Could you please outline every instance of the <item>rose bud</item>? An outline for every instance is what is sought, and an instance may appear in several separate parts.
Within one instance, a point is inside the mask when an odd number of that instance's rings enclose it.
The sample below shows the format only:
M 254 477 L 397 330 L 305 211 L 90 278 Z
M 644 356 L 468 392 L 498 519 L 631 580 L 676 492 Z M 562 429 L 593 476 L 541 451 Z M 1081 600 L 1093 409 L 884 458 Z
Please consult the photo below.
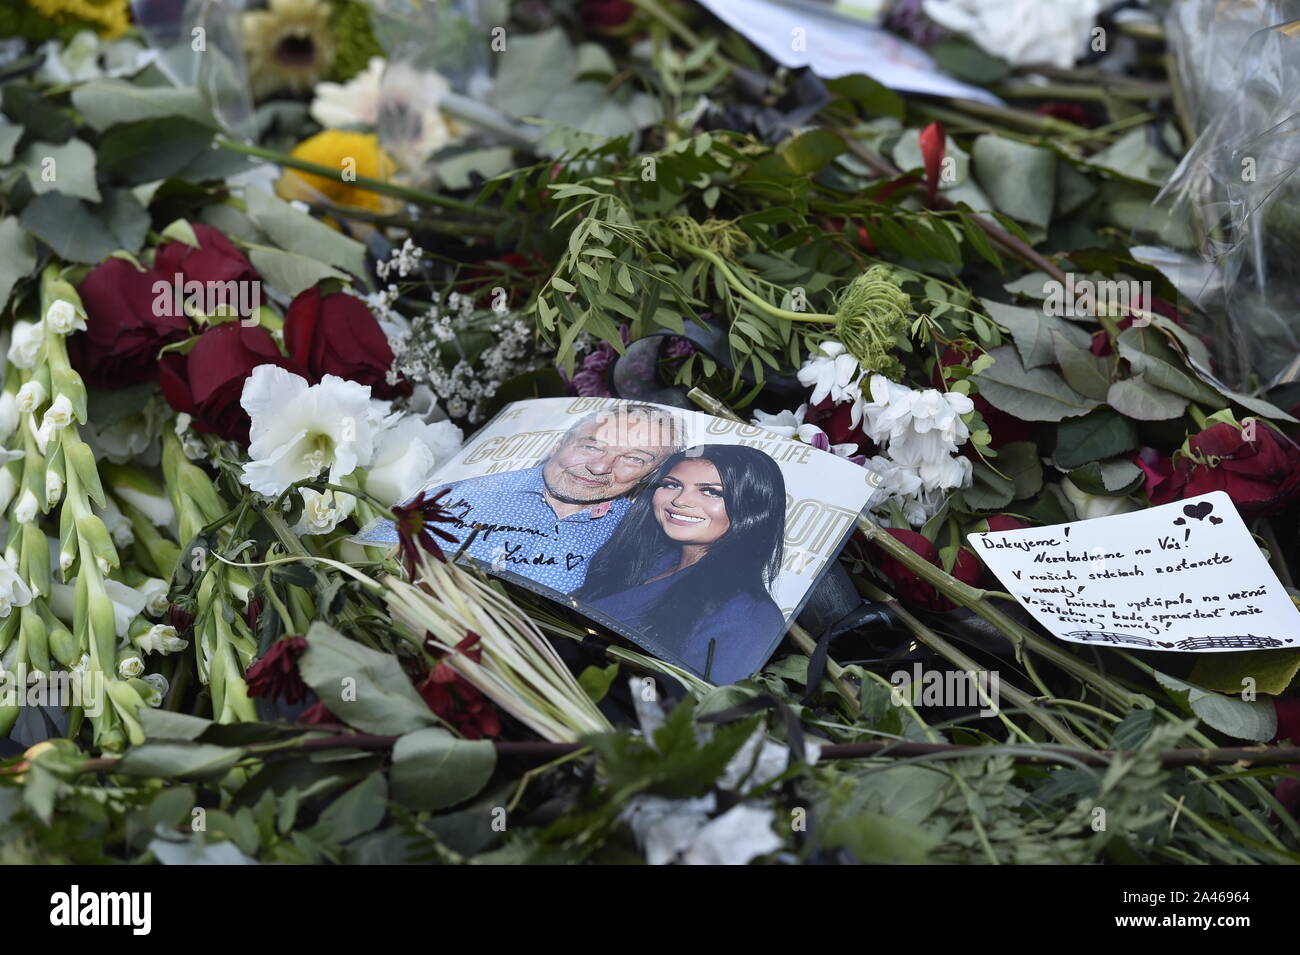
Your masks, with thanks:
M 155 267 L 170 283 L 177 273 L 181 274 L 184 282 L 193 281 L 201 282 L 260 281 L 260 277 L 246 257 L 217 229 L 201 224 L 193 224 L 192 228 L 200 246 L 196 248 L 180 241 L 169 242 L 159 247 L 155 259 Z
M 284 320 L 284 340 L 290 356 L 305 369 L 310 380 L 317 382 L 327 374 L 371 386 L 373 397 L 390 400 L 411 391 L 409 384 L 391 385 L 386 379 L 394 357 L 385 334 L 365 304 L 356 297 L 343 293 L 322 296 L 318 287 L 312 287 L 299 294 L 290 305 Z

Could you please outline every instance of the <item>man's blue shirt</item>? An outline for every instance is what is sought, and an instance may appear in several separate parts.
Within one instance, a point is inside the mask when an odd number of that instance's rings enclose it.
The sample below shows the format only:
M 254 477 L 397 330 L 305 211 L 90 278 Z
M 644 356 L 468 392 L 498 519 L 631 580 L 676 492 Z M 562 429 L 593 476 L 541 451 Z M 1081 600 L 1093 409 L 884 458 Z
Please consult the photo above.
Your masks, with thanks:
M 442 525 L 464 543 L 475 529 L 479 532 L 464 553 L 497 569 L 515 573 L 563 593 L 570 593 L 583 584 L 591 555 L 609 539 L 630 504 L 622 497 L 586 508 L 561 520 L 544 497 L 543 467 L 487 475 L 450 484 L 451 493 L 441 500 L 460 525 Z M 447 550 L 454 552 L 459 545 L 448 545 Z

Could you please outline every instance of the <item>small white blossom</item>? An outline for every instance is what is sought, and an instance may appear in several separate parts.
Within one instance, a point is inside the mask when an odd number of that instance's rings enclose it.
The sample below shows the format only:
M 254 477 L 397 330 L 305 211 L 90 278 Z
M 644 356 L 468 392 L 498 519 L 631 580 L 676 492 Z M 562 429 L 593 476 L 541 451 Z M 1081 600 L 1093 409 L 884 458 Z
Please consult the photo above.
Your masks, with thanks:
M 62 498 L 64 490 L 64 478 L 52 468 L 47 468 L 45 476 L 45 485 L 47 506 L 55 506 Z
M 804 404 L 794 411 L 784 410 L 774 415 L 756 409 L 752 423 L 781 436 L 794 439 L 822 450 L 828 450 L 840 457 L 848 457 L 857 453 L 858 447 L 855 443 L 830 444 L 829 438 L 821 428 L 805 421 L 808 405 Z
M 17 406 L 20 412 L 27 413 L 34 413 L 45 401 L 47 397 L 46 389 L 40 381 L 32 380 L 22 385 L 19 390 L 16 399 Z
M 809 403 L 815 406 L 828 397 L 836 404 L 851 403 L 851 425 L 856 427 L 861 420 L 864 401 L 861 385 L 864 372 L 856 358 L 848 353 L 844 345 L 837 341 L 830 340 L 820 343 L 798 372 L 798 379 L 804 386 L 813 388 Z
M 170 604 L 168 597 L 169 586 L 167 581 L 157 578 L 147 578 L 138 588 L 145 599 L 145 613 L 151 617 L 160 617 L 168 611 Z
M 120 678 L 125 679 L 129 679 L 140 676 L 144 671 L 144 661 L 139 655 L 133 654 L 119 660 L 117 666 L 117 671 Z
M 0 557 L 0 618 L 7 617 L 14 607 L 23 607 L 30 603 L 32 598 L 32 592 L 27 582 L 18 576 L 10 562 Z
M 1015 65 L 1047 63 L 1063 69 L 1071 67 L 1087 52 L 1090 33 L 1102 5 L 1101 0 L 924 0 L 923 9 L 926 16 L 945 28 L 967 36 L 986 52 Z
M 51 431 L 68 427 L 74 421 L 74 410 L 70 399 L 65 395 L 59 394 L 45 411 L 42 421 L 42 430 Z
M 39 502 L 31 490 L 26 488 L 14 509 L 13 516 L 14 520 L 20 524 L 28 523 L 34 520 L 39 508 Z
M 153 626 L 146 632 L 134 638 L 134 645 L 144 653 L 156 653 L 165 655 L 183 650 L 188 646 L 188 641 L 179 637 L 174 627 L 159 624 Z
M 354 496 L 328 490 L 322 493 L 310 488 L 298 488 L 304 503 L 301 519 L 293 529 L 298 535 L 316 535 L 330 533 L 336 528 L 338 523 L 350 515 L 356 503 Z
M 58 299 L 51 303 L 47 310 L 44 318 L 46 326 L 51 332 L 65 336 L 75 331 L 86 330 L 85 318 L 81 313 L 72 303 L 62 299 Z
M 17 368 L 29 370 L 35 367 L 44 343 L 44 328 L 42 323 L 19 320 L 13 325 L 7 359 Z
M 148 673 L 141 678 L 153 688 L 153 693 L 145 699 L 146 704 L 155 708 L 161 706 L 164 698 L 170 687 L 168 680 L 162 674 L 154 673 Z

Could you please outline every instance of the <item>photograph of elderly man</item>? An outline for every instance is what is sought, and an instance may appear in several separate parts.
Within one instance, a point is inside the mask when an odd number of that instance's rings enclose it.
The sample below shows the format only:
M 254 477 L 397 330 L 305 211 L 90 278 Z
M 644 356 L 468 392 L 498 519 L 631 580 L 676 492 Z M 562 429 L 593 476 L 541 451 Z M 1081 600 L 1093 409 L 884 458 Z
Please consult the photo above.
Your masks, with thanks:
M 464 542 L 474 536 L 464 553 L 497 569 L 516 573 L 562 593 L 570 593 L 584 583 L 589 558 L 608 540 L 635 495 L 663 461 L 681 449 L 685 439 L 684 422 L 664 408 L 631 404 L 594 412 L 574 422 L 540 465 L 527 469 L 480 476 L 445 485 L 452 492 L 443 500 L 459 522 L 459 528 L 448 528 Z

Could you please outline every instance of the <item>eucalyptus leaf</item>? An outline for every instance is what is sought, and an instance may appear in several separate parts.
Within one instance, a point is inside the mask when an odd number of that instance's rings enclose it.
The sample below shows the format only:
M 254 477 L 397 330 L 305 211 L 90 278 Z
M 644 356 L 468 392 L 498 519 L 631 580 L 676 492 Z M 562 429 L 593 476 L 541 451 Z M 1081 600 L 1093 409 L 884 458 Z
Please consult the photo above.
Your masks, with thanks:
M 96 153 L 88 144 L 79 139 L 74 138 L 61 145 L 38 141 L 29 144 L 18 161 L 26 173 L 28 182 L 35 194 L 57 192 L 98 203 L 101 198 L 96 181 Z
M 346 282 L 348 278 L 347 274 L 307 256 L 263 247 L 249 249 L 250 262 L 268 284 L 288 297 L 292 298 L 326 278 L 336 278 Z
M 251 188 L 244 191 L 248 217 L 283 250 L 313 259 L 346 271 L 357 277 L 366 277 L 365 247 L 362 243 L 346 236 L 263 189 Z
M 1092 354 L 1088 347 L 1070 340 L 1068 336 L 1057 334 L 1051 337 L 1055 358 L 1064 379 L 1073 389 L 1089 398 L 1102 401 L 1107 399 L 1110 388 L 1110 364 L 1106 358 Z
M 98 79 L 82 84 L 71 93 L 73 104 L 91 128 L 101 132 L 115 125 L 157 118 L 184 118 L 207 126 L 215 130 L 217 126 L 197 89 L 192 87 L 140 86 L 118 79 Z
M 1177 394 L 1196 402 L 1214 406 L 1221 404 L 1221 399 L 1215 390 L 1209 387 L 1196 378 L 1162 333 L 1154 328 L 1133 326 L 1119 333 L 1117 343 L 1121 356 L 1128 360 L 1135 372 L 1141 373 L 1147 382 L 1157 387 Z

